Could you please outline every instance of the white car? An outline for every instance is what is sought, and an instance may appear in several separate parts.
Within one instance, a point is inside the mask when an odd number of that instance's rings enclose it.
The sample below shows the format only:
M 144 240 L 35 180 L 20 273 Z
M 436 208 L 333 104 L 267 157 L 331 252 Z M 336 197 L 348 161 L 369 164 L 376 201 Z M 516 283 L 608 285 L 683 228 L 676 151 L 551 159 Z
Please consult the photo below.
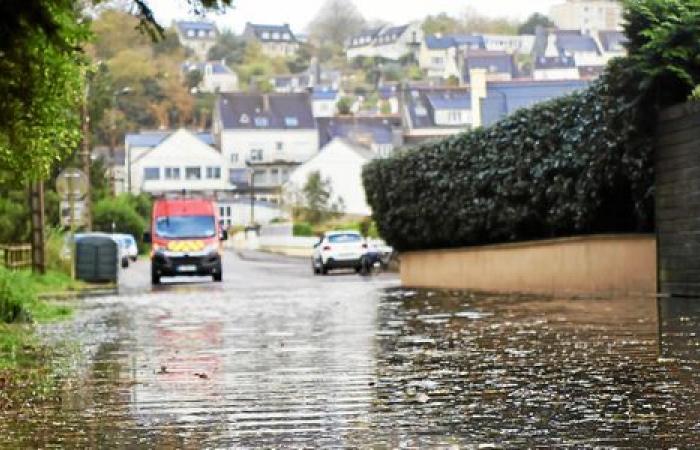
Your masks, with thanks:
M 350 268 L 355 269 L 358 273 L 361 269 L 361 262 L 362 256 L 367 252 L 367 242 L 359 232 L 353 231 L 333 231 L 325 233 L 315 245 L 312 257 L 312 265 L 314 274 L 327 274 L 329 270 L 341 268 Z
M 138 249 L 136 241 L 134 237 L 130 234 L 113 234 L 112 237 L 116 240 L 120 240 L 121 244 L 125 249 L 127 255 L 132 261 L 136 261 L 138 257 Z

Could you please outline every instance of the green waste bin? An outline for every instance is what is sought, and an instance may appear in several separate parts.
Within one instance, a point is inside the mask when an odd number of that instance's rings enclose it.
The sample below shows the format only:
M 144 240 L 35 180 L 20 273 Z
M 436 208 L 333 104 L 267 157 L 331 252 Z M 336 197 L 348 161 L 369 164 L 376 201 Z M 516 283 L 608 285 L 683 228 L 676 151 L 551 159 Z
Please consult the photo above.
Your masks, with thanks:
M 84 235 L 75 242 L 75 274 L 77 279 L 88 282 L 99 283 L 117 282 L 118 276 L 119 251 L 117 243 L 110 237 L 97 235 Z

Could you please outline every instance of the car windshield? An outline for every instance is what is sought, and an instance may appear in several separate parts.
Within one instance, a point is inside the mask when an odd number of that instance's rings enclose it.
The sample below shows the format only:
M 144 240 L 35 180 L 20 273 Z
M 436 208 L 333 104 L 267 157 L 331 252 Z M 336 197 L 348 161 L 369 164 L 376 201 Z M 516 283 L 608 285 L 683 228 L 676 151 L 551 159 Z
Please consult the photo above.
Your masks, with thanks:
M 215 222 L 213 216 L 168 216 L 166 217 L 160 217 L 156 219 L 155 233 L 160 237 L 176 239 L 179 238 L 209 238 L 215 236 Z
M 351 243 L 358 242 L 362 240 L 361 236 L 357 234 L 348 233 L 346 234 L 336 234 L 328 236 L 328 241 L 331 243 Z

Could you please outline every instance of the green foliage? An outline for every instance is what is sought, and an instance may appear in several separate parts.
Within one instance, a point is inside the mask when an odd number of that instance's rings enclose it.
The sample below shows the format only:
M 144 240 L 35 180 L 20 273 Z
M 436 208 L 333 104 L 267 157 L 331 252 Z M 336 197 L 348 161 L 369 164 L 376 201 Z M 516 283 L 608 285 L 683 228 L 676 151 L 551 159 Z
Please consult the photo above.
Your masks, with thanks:
M 652 140 L 658 109 L 686 100 L 700 79 L 700 2 L 676 0 L 629 0 L 626 13 L 629 56 L 612 61 L 604 75 L 586 90 L 520 111 L 488 128 L 476 130 L 400 153 L 394 157 L 369 163 L 363 173 L 364 185 L 380 231 L 389 243 L 400 249 L 439 248 L 600 232 L 647 231 L 653 229 L 653 187 Z
M 116 198 L 107 198 L 100 201 L 94 205 L 93 214 L 93 227 L 96 231 L 100 231 L 110 233 L 125 233 L 133 235 L 136 240 L 140 242 L 147 224 L 137 211 L 132 200 L 126 196 L 121 196 Z
M 610 90 L 611 76 L 605 75 L 587 90 L 519 111 L 490 128 L 474 130 L 433 144 L 426 144 L 395 157 L 370 163 L 363 173 L 365 188 L 381 235 L 392 245 L 401 250 L 461 246 L 597 232 L 647 230 L 651 227 L 651 188 L 652 184 L 651 143 L 646 134 L 635 126 L 635 117 L 624 98 L 613 95 Z
M 543 14 L 536 12 L 529 16 L 527 20 L 518 27 L 518 34 L 535 34 L 537 27 L 550 28 L 555 27 L 554 21 L 553 23 L 550 18 Z
M 72 312 L 70 308 L 63 305 L 49 303 L 39 300 L 38 295 L 44 293 L 54 293 L 79 288 L 79 283 L 75 282 L 67 275 L 61 273 L 49 272 L 44 275 L 38 275 L 28 271 L 10 271 L 0 266 L 0 323 L 26 322 L 33 320 L 44 322 L 64 317 Z
M 353 98 L 346 96 L 342 96 L 338 101 L 336 105 L 337 110 L 339 115 L 348 115 L 352 114 L 351 108 L 354 102 Z
M 427 35 L 431 35 L 442 34 L 442 35 L 456 33 L 460 31 L 460 24 L 458 20 L 443 12 L 434 16 L 430 15 L 425 19 L 422 25 L 423 32 Z
M 54 163 L 67 155 L 79 143 L 79 113 L 83 90 L 83 57 L 78 49 L 87 38 L 87 28 L 79 22 L 75 2 L 71 0 L 38 0 L 27 2 L 2 2 L 0 9 L 0 96 L 0 178 L 22 180 L 44 178 L 49 174 Z
M 307 222 L 295 222 L 293 225 L 293 236 L 298 236 L 305 237 L 314 236 L 314 232 L 313 228 L 311 224 Z
M 330 180 L 322 178 L 319 170 L 309 174 L 306 182 L 301 190 L 299 202 L 294 205 L 294 213 L 295 219 L 301 219 L 308 222 L 313 225 L 319 224 L 325 221 L 338 216 L 344 208 L 342 199 L 333 202 L 333 194 L 330 185 Z
M 221 33 L 218 37 L 217 41 L 213 47 L 209 50 L 208 57 L 209 60 L 225 60 L 227 64 L 234 65 L 238 65 L 243 63 L 246 44 L 245 40 L 237 36 L 228 30 Z
M 30 234 L 29 219 L 28 196 L 26 191 L 22 190 L 5 191 L 0 198 L 0 243 L 22 243 L 28 241 Z
M 15 273 L 8 270 L 0 266 L 0 322 L 9 323 L 21 321 L 29 321 L 31 317 L 25 305 L 35 301 L 35 295 L 26 284 L 24 278 L 19 276 Z

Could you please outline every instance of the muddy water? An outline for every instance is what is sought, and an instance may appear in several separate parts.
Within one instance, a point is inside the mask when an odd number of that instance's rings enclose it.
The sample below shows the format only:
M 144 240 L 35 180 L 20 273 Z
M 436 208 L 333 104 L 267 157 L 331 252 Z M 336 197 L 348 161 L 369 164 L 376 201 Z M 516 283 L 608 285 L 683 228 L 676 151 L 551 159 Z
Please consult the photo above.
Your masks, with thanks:
M 700 301 L 669 301 L 662 304 L 663 358 L 659 359 L 657 305 L 654 299 L 559 300 L 402 290 L 394 288 L 395 280 L 380 277 L 369 281 L 346 275 L 332 278 L 311 278 L 305 267 L 250 263 L 241 269 L 241 277 L 273 277 L 286 282 L 243 287 L 233 282 L 220 287 L 207 284 L 173 285 L 154 292 L 133 290 L 124 295 L 91 300 L 74 322 L 44 329 L 47 338 L 69 342 L 60 347 L 64 363 L 55 394 L 39 404 L 17 405 L 0 413 L 0 444 L 4 447 L 74 447 L 151 446 L 188 448 L 245 446 L 370 447 L 375 448 L 457 446 L 529 447 L 533 446 L 700 447 L 700 398 L 699 353 Z

